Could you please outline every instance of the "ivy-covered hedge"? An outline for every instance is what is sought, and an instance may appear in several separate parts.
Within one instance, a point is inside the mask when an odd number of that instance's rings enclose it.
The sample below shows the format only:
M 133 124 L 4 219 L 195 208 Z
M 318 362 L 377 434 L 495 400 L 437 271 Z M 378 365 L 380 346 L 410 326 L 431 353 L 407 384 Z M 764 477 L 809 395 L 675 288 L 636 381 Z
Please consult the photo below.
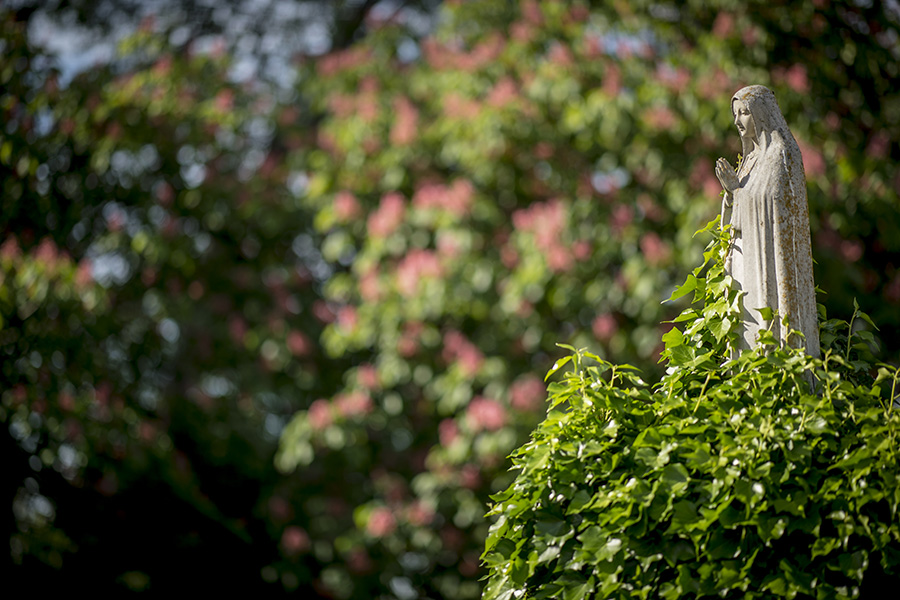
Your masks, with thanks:
M 633 367 L 615 365 L 583 350 L 554 365 L 554 372 L 570 361 L 574 369 L 549 387 L 550 412 L 526 445 L 513 454 L 518 476 L 508 489 L 494 497 L 494 522 L 482 558 L 490 569 L 484 599 L 535 598 L 641 598 L 722 597 L 857 598 L 865 580 L 900 577 L 900 463 L 897 451 L 900 416 L 892 401 L 900 394 L 897 369 L 871 366 L 866 334 L 836 320 L 822 322 L 823 357 L 815 360 L 796 350 L 778 347 L 771 335 L 763 335 L 762 349 L 733 353 L 738 298 L 723 270 L 721 258 L 728 239 L 713 223 L 706 230 L 716 235 L 705 256 L 706 261 L 672 297 L 694 293 L 695 307 L 685 310 L 665 337 L 667 373 L 656 386 L 648 386 Z M 871 321 L 858 310 L 853 320 Z

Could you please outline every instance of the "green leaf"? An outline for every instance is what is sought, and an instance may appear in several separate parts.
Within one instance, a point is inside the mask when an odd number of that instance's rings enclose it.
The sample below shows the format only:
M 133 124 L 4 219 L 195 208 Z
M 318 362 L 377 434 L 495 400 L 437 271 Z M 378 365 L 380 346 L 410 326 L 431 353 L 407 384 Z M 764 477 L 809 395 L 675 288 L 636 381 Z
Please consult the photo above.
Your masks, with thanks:
M 717 342 L 721 341 L 722 338 L 726 336 L 732 326 L 732 322 L 726 317 L 721 319 L 712 319 L 708 324 L 710 330 L 713 334 Z
M 774 310 L 770 307 L 762 307 L 756 309 L 760 314 L 762 320 L 768 322 L 774 320 Z
M 546 375 L 543 381 L 546 381 L 555 373 L 573 359 L 571 355 L 570 355 L 556 361 Z
M 696 289 L 698 281 L 695 275 L 689 274 L 685 283 L 674 290 L 671 295 L 665 302 L 672 302 L 688 294 Z
M 684 342 L 684 334 L 676 327 L 674 327 L 662 335 L 661 339 L 667 348 L 673 348 L 682 345 Z
M 860 311 L 858 311 L 858 316 L 860 317 L 876 330 L 880 330 L 879 329 L 871 318 L 867 313 Z

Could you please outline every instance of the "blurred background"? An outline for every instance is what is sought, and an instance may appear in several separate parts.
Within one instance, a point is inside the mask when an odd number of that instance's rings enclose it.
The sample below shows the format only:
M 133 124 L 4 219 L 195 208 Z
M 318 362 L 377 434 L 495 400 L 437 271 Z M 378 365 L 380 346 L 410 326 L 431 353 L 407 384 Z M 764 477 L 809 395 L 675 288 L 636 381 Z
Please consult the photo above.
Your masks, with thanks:
M 204 591 L 348 599 L 478 598 L 488 496 L 510 484 L 507 458 L 544 415 L 544 375 L 568 343 L 641 368 L 649 382 L 657 377 L 661 335 L 684 305 L 662 303 L 701 258 L 706 240 L 691 236 L 720 210 L 714 159 L 736 160 L 740 145 L 729 109 L 734 91 L 755 82 L 772 87 L 804 155 L 819 300 L 830 317 L 850 319 L 854 298 L 879 326 L 877 358 L 897 365 L 900 347 L 900 14 L 897 2 L 652 1 L 220 0 L 13 0 L 0 7 L 0 414 L 3 424 L 4 588 L 23 594 L 88 589 L 98 593 Z

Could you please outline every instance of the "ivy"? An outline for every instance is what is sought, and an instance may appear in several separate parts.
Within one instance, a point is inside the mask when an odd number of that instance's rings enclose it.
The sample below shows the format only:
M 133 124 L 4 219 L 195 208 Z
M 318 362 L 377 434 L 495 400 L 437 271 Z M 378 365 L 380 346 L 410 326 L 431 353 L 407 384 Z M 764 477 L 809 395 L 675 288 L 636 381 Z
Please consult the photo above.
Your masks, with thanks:
M 573 367 L 549 386 L 549 411 L 528 442 L 513 454 L 515 482 L 493 498 L 493 522 L 482 558 L 489 570 L 484 599 L 744 597 L 856 598 L 867 577 L 900 575 L 900 524 L 900 470 L 896 448 L 900 422 L 896 408 L 900 370 L 883 363 L 873 366 L 869 336 L 852 329 L 855 321 L 875 325 L 857 306 L 850 323 L 827 319 L 820 306 L 823 352 L 820 359 L 781 345 L 765 330 L 756 349 L 735 353 L 740 299 L 722 265 L 731 235 L 714 221 L 701 231 L 712 236 L 702 263 L 672 295 L 672 301 L 693 294 L 694 302 L 673 321 L 674 327 L 663 336 L 666 373 L 656 385 L 648 386 L 634 367 L 613 364 L 592 353 L 568 347 L 572 355 L 559 361 L 551 372 Z

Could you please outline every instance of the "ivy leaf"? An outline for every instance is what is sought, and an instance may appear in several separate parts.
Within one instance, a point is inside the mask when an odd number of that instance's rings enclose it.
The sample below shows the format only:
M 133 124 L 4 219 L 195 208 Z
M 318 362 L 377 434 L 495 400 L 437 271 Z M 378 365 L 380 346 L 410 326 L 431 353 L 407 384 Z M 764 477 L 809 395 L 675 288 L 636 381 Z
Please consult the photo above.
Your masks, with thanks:
M 760 313 L 762 319 L 767 322 L 774 320 L 774 312 L 772 308 L 768 307 L 762 307 L 760 308 L 756 308 L 755 310 Z
M 664 334 L 661 339 L 667 348 L 673 348 L 682 345 L 684 342 L 684 334 L 676 327 L 674 327 Z
M 697 288 L 698 279 L 693 274 L 689 274 L 685 283 L 675 289 L 672 293 L 670 297 L 663 302 L 672 302 L 688 294 Z
M 717 342 L 721 341 L 721 339 L 727 335 L 733 323 L 726 317 L 723 318 L 711 320 L 708 324 L 710 330 L 713 334 Z

